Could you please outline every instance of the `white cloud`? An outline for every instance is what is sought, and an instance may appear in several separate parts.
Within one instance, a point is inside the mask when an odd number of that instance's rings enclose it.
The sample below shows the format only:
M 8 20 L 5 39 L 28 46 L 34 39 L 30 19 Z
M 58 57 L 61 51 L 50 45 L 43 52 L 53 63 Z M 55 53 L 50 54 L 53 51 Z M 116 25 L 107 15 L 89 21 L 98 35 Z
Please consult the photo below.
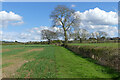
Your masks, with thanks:
M 20 33 L 19 38 L 22 39 L 29 39 L 31 35 L 30 33 Z
M 54 31 L 61 30 L 59 28 L 55 27 L 39 26 L 41 27 L 32 27 L 34 28 L 27 30 L 29 31 L 18 33 L 20 32 L 4 32 L 3 34 L 0 30 L 0 35 L 2 33 L 2 36 L 0 36 L 0 40 L 11 41 L 15 41 L 15 40 L 24 42 L 31 41 L 40 41 L 41 39 L 41 30 L 46 29 L 48 29 Z
M 16 32 L 5 32 L 5 30 L 2 34 L 1 38 L 2 37 L 1 39 L 0 37 L 0 40 L 2 40 L 5 41 L 3 40 L 8 41 L 15 41 L 17 38 L 18 33 Z
M 20 22 L 12 23 L 10 23 L 14 26 L 17 26 L 23 24 L 25 22 L 21 21 Z
M 0 30 L 0 41 L 2 38 L 2 34 L 3 34 L 2 30 Z
M 3 2 L 5 0 L 0 0 L 0 2 Z
M 14 25 L 23 24 L 23 21 L 21 16 L 10 11 L 11 12 L 1 11 L 0 14 L 0 27 L 7 27 L 9 23 L 13 24 Z
M 112 27 L 114 26 L 104 25 L 90 25 L 90 27 L 94 27 L 90 29 L 89 27 L 89 30 L 94 31 L 103 31 L 107 33 L 110 37 L 114 37 L 115 35 L 118 36 L 118 30 L 117 26 Z
M 2 35 L 2 33 L 4 32 L 0 31 L 0 35 Z
M 118 21 L 118 16 L 117 12 L 112 12 L 114 11 L 107 12 L 98 8 L 93 8 L 95 9 L 90 9 L 83 12 L 78 11 L 74 13 L 77 14 L 74 16 L 77 16 L 81 18 L 81 22 L 80 25 L 81 23 L 80 27 L 81 27 L 88 30 L 89 31 L 93 32 L 96 31 L 104 31 L 108 33 L 110 37 L 111 36 L 112 37 L 117 35 L 118 31 L 117 27 Z
M 0 36 L 0 40 L 5 41 L 17 41 L 15 40 L 22 42 L 32 41 L 32 35 L 29 33 L 21 32 L 23 33 L 13 32 L 3 32 L 2 36 Z
M 78 14 L 81 18 L 81 20 L 87 23 L 95 25 L 117 25 L 118 23 L 118 17 L 117 13 L 112 11 L 108 12 L 105 11 L 98 8 L 96 8 L 87 10 L 86 11 L 81 13 L 80 11 L 75 12 L 77 16 Z
M 41 34 L 41 31 L 45 29 L 47 29 L 53 31 L 60 31 L 61 29 L 62 28 L 54 27 L 49 27 L 45 26 L 41 26 L 39 27 L 35 27 L 29 30 L 29 32 L 36 34 L 39 34 L 37 35 Z
M 55 32 L 56 31 L 61 31 L 61 29 L 57 27 L 49 27 L 45 26 L 41 26 L 39 27 L 33 27 L 33 28 L 28 30 L 28 32 L 20 33 L 18 37 L 20 39 L 27 41 L 40 41 L 41 39 L 41 31 L 45 29 L 47 29 Z
M 76 7 L 76 5 L 72 4 L 71 7 Z

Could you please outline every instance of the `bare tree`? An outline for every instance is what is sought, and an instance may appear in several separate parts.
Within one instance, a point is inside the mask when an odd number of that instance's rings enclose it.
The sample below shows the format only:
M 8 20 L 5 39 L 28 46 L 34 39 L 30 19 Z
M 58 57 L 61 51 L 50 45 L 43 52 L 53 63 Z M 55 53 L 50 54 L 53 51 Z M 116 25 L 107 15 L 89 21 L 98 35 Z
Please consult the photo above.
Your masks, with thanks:
M 95 38 L 95 34 L 93 33 L 91 33 L 90 36 L 91 38 Z
M 72 35 L 72 37 L 76 40 L 78 40 L 78 38 L 81 44 L 83 39 L 84 40 L 89 37 L 89 33 L 86 29 L 82 29 L 80 27 L 77 31 L 76 29 Z
M 47 39 L 48 40 L 48 44 L 50 44 L 51 40 L 54 39 L 58 39 L 57 33 L 46 29 L 45 29 L 41 31 L 42 35 L 41 33 L 42 37 L 42 39 Z
M 66 45 L 68 41 L 68 36 L 67 35 L 68 33 L 67 32 L 71 29 L 69 28 L 78 27 L 80 24 L 80 17 L 76 16 L 75 15 L 75 10 L 71 9 L 70 9 L 67 7 L 63 5 L 58 5 L 54 10 L 54 12 L 53 10 L 50 16 L 50 17 L 53 21 L 53 26 L 59 27 L 63 27 L 62 28 L 64 32 L 63 31 L 64 35 L 64 39 L 65 39 L 64 45 Z
M 106 32 L 102 31 L 98 31 L 93 33 L 96 38 L 97 38 L 97 42 L 99 42 L 100 38 L 104 37 L 105 39 L 108 35 Z
M 95 33 L 93 31 L 90 35 L 90 36 L 89 40 L 94 41 L 96 40 L 95 35 Z

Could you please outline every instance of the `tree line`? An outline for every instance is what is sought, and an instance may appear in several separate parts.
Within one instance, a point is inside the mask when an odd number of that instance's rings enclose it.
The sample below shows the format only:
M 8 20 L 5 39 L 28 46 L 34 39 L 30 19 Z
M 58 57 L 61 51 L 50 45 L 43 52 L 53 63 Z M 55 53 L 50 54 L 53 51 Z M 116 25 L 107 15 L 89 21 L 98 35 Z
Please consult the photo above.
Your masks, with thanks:
M 55 9 L 51 12 L 50 17 L 51 21 L 52 19 L 52 27 L 58 27 L 59 30 L 54 31 L 54 30 L 45 29 L 41 31 L 42 35 L 41 33 L 42 39 L 47 39 L 49 44 L 50 44 L 51 40 L 57 40 L 61 39 L 59 38 L 64 39 L 64 45 L 67 45 L 68 44 L 68 40 L 72 39 L 75 40 L 79 40 L 81 44 L 83 42 L 81 41 L 88 39 L 88 38 L 92 40 L 96 39 L 97 41 L 97 42 L 102 39 L 103 40 L 109 35 L 106 32 L 102 31 L 98 31 L 90 33 L 86 29 L 80 28 L 80 24 L 81 20 L 80 16 L 75 15 L 75 10 L 69 8 L 63 5 L 58 5 L 58 6 L 54 8 Z

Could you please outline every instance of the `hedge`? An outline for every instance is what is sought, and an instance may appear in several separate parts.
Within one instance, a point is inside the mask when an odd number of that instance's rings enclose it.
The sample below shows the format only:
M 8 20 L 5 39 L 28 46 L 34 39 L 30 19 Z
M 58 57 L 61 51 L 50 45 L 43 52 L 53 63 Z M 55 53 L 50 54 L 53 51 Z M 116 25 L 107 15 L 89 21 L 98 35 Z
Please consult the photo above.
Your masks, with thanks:
M 120 71 L 120 52 L 119 54 L 120 49 L 114 49 L 106 47 L 91 46 L 81 46 L 69 45 L 67 46 L 66 47 L 66 48 L 74 52 L 75 53 L 84 57 L 93 58 L 91 59 L 97 60 L 98 63 L 102 65 L 108 66 L 115 69 Z

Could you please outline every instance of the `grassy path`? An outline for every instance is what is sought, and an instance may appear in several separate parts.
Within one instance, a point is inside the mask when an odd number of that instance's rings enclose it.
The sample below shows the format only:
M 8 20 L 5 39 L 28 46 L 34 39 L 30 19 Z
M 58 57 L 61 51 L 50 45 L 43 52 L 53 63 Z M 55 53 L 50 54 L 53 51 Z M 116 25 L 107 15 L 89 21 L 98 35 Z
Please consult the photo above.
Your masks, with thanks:
M 5 77 L 11 77 L 28 78 L 113 78 L 118 76 L 118 74 L 113 72 L 113 71 L 108 68 L 103 67 L 93 63 L 94 62 L 87 61 L 89 60 L 76 55 L 70 51 L 62 47 L 49 45 L 19 45 L 15 46 L 11 45 L 13 46 L 3 46 L 4 51 L 6 48 L 6 52 L 3 52 L 3 65 L 2 63 L 3 68 L 12 69 L 16 70 L 13 73 L 12 71 L 10 72 L 14 75 L 9 75 Z M 3 73 L 5 73 L 5 70 L 7 69 L 4 69 Z M 10 60 L 12 62 L 6 62 Z M 18 66 L 18 63 L 22 64 Z M 9 73 L 8 71 L 7 73 Z M 8 49 L 10 50 L 7 50 Z
M 75 54 L 62 47 L 58 47 L 54 50 L 56 50 L 55 52 L 56 56 L 57 68 L 58 70 L 57 77 L 64 78 L 110 78 L 117 77 L 118 75 L 108 68 L 102 67 L 104 66 L 100 66 L 96 64 L 95 64 L 92 62 L 88 61 L 88 60 L 76 55 L 73 55 Z

